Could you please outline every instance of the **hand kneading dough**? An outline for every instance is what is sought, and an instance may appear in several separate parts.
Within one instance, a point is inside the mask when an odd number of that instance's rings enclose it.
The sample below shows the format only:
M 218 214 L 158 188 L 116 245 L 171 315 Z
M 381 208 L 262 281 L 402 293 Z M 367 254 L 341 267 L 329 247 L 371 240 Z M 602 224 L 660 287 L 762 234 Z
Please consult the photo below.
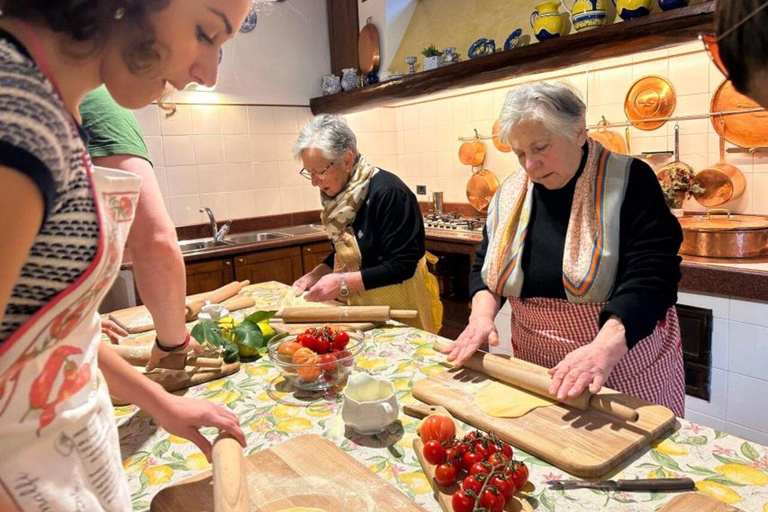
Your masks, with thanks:
M 557 402 L 521 389 L 499 382 L 495 381 L 476 392 L 475 403 L 484 413 L 494 417 L 505 418 L 514 418 L 521 417 L 536 408 L 558 404 Z
M 278 512 L 327 512 L 323 509 L 322 509 L 311 507 L 291 507 L 293 508 L 283 509 Z

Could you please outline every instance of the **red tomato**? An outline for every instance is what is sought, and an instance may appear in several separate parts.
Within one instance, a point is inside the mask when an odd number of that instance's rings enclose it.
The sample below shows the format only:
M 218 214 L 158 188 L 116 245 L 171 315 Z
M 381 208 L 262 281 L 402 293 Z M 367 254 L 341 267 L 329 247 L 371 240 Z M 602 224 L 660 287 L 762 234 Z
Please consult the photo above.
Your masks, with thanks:
M 508 459 L 503 454 L 499 453 L 495 453 L 487 458 L 487 461 L 490 465 L 492 467 L 503 465 L 507 463 Z
M 524 463 L 521 462 L 516 464 L 514 470 L 511 471 L 511 481 L 514 483 L 516 490 L 520 490 L 525 484 L 528 481 L 529 471 L 527 467 Z
M 321 337 L 318 339 L 316 339 L 315 346 L 317 348 L 313 349 L 319 354 L 326 354 L 330 352 L 331 345 L 327 338 Z
M 480 462 L 484 459 L 480 454 L 472 451 L 466 451 L 462 456 L 462 466 L 467 472 L 471 469 L 475 463 Z
M 323 370 L 328 370 L 335 369 L 335 363 L 336 359 L 334 355 L 330 354 L 323 354 L 316 357 L 315 361 L 319 368 Z
M 438 441 L 433 439 L 427 442 L 424 446 L 423 453 L 426 460 L 431 464 L 439 465 L 445 463 L 447 459 L 447 451 Z
M 437 414 L 434 414 L 429 416 L 421 423 L 419 433 L 421 439 L 425 444 L 429 441 L 434 439 L 442 443 L 449 441 L 455 436 L 455 425 L 452 419 L 446 416 Z
M 481 455 L 483 460 L 485 460 L 490 454 L 487 447 L 480 441 L 475 441 L 474 443 L 473 441 L 472 449 L 477 453 Z
M 466 494 L 464 490 L 460 490 L 453 494 L 452 499 L 452 506 L 454 512 L 472 512 L 474 507 L 475 501 L 474 497 Z
M 489 474 L 491 471 L 491 467 L 487 463 L 483 462 L 476 462 L 469 470 L 469 474 L 474 476 L 480 474 Z
M 479 495 L 480 492 L 485 479 L 485 474 L 480 474 L 478 475 L 470 475 L 466 477 L 463 481 L 461 486 L 463 490 L 471 490 L 476 494 L 474 495 Z
M 344 350 L 349 342 L 349 336 L 346 332 L 342 331 L 334 335 L 332 345 L 334 349 L 339 350 Z
M 449 463 L 442 464 L 438 465 L 435 471 L 435 480 L 440 484 L 446 486 L 451 485 L 456 482 L 457 472 L 457 467 L 449 462 Z
M 511 460 L 513 457 L 513 451 L 512 446 L 506 443 L 503 443 L 502 448 L 502 453 Z
M 317 348 L 317 340 L 313 335 L 308 333 L 303 333 L 305 334 L 301 334 L 297 337 L 297 341 L 303 346 L 317 353 L 316 346 Z
M 491 512 L 502 512 L 505 504 L 505 500 L 503 496 L 494 489 L 490 487 L 486 487 L 486 488 L 479 500 L 480 506 Z
M 503 496 L 505 500 L 511 499 L 514 495 L 516 491 L 514 484 L 511 480 L 507 479 L 500 475 L 496 474 L 490 480 L 489 484 L 494 486 L 498 489 L 499 493 Z

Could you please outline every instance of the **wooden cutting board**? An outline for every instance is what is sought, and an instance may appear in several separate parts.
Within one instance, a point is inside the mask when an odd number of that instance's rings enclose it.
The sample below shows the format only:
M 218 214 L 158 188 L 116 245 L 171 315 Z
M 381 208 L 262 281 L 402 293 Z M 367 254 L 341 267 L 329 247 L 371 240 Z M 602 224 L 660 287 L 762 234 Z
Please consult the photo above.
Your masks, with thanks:
M 293 507 L 314 507 L 329 512 L 376 512 L 381 511 L 426 512 L 407 496 L 327 440 L 316 435 L 302 435 L 245 458 L 247 477 L 253 512 L 276 512 Z M 150 508 L 151 512 L 213 512 L 213 491 L 211 470 L 163 489 L 153 498 Z
M 660 512 L 741 512 L 741 510 L 729 505 L 714 498 L 700 494 L 694 493 L 687 493 L 675 497 L 671 500 L 662 508 Z
M 563 405 L 555 405 L 536 409 L 520 418 L 495 418 L 484 413 L 474 404 L 474 396 L 477 390 L 494 380 L 486 375 L 466 369 L 443 372 L 415 383 L 412 391 L 414 397 L 429 404 L 442 405 L 456 417 L 482 430 L 494 433 L 508 443 L 544 460 L 573 475 L 584 477 L 601 477 L 634 453 L 643 449 L 654 439 L 674 425 L 675 417 L 670 409 L 616 392 L 610 392 L 616 400 L 638 410 L 640 419 L 634 423 L 626 423 L 596 411 L 582 411 Z

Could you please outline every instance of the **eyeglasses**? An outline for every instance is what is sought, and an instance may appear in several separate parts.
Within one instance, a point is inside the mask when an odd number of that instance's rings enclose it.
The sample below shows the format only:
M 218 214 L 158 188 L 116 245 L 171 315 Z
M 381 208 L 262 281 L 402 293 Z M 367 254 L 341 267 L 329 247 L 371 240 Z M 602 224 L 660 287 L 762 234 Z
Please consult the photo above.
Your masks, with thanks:
M 763 10 L 768 7 L 768 1 L 760 6 L 730 28 L 718 36 L 711 34 L 700 34 L 699 38 L 702 42 L 710 58 L 719 71 L 727 78 L 730 76 L 722 60 L 718 45 L 720 41 L 735 31 Z
M 313 173 L 305 168 L 303 168 L 298 172 L 301 176 L 309 180 L 311 180 L 313 177 L 320 178 L 324 175 L 329 168 L 333 166 L 337 162 L 331 161 L 323 170 L 315 173 Z

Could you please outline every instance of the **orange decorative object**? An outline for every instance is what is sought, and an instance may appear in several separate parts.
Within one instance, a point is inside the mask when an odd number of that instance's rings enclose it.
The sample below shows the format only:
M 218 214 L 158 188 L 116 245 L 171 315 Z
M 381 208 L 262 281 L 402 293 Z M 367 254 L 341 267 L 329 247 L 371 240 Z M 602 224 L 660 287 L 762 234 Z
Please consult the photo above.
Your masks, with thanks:
M 648 131 L 654 130 L 664 125 L 667 120 L 643 121 L 647 119 L 667 118 L 673 113 L 676 105 L 676 93 L 671 83 L 663 77 L 654 75 L 641 78 L 632 85 L 626 97 L 624 108 L 627 118 L 637 129 Z

